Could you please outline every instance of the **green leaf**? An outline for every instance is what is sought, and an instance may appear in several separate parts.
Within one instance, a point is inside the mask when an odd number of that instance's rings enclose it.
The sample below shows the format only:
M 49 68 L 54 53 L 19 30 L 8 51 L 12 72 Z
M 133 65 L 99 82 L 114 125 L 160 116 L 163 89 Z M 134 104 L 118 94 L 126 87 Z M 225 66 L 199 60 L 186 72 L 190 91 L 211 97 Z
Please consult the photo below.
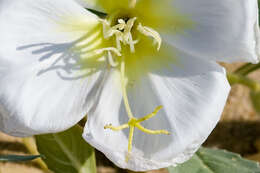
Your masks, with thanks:
M 260 0 L 258 0 L 258 6 L 260 11 L 260 5 L 259 7 L 260 3 Z M 259 10 L 259 14 L 260 16 L 260 12 Z M 259 21 L 260 23 L 260 19 L 259 17 Z
M 221 150 L 202 148 L 198 150 L 198 151 L 190 160 L 176 167 L 172 167 L 168 168 L 169 172 L 172 173 L 260 173 L 260 168 L 258 163 L 241 158 L 241 156 L 237 154 L 225 151 L 226 150 Z
M 96 165 L 94 149 L 82 138 L 82 127 L 76 126 L 66 131 L 56 134 L 52 134 L 42 135 L 36 136 L 36 141 L 39 152 L 46 157 L 45 162 L 48 166 L 48 168 L 56 173 L 96 173 Z
M 42 157 L 42 155 L 28 155 L 24 156 L 20 155 L 0 155 L 0 161 L 16 162 L 27 161 L 29 161 Z
M 92 9 L 88 8 L 85 9 L 95 14 L 101 18 L 106 18 L 107 17 L 107 13 L 106 13 Z

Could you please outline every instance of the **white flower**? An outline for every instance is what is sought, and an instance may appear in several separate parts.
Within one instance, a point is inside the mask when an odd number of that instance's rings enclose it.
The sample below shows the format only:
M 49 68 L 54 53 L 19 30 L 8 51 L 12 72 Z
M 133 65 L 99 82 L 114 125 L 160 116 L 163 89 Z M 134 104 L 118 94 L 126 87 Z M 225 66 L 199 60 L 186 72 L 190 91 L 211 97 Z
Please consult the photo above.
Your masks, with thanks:
M 229 92 L 230 88 L 225 76 L 225 70 L 213 61 L 241 61 L 258 62 L 259 48 L 259 36 L 257 0 L 140 0 L 136 1 L 120 0 L 88 0 L 78 3 L 72 0 L 0 0 L 0 113 L 0 129 L 10 135 L 23 136 L 46 133 L 54 133 L 67 129 L 75 124 L 88 113 L 88 117 L 83 136 L 86 141 L 102 152 L 111 160 L 120 167 L 141 171 L 169 166 L 184 162 L 194 153 L 205 140 L 215 126 L 219 119 Z M 84 9 L 83 4 L 87 8 L 95 9 L 107 13 L 106 18 L 102 18 Z

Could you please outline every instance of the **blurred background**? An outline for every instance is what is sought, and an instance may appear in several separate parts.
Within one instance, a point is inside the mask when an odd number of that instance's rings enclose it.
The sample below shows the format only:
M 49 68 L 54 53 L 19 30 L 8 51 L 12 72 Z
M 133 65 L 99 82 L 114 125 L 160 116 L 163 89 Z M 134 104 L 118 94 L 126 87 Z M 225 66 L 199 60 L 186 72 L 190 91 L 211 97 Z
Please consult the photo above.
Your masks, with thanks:
M 243 157 L 260 162 L 260 115 L 256 113 L 252 105 L 250 98 L 250 91 L 247 87 L 240 85 L 233 85 L 231 92 L 224 111 L 221 120 L 217 126 L 204 144 L 207 147 L 214 148 L 227 149 L 226 150 L 241 154 Z M 20 154 L 24 155 L 29 153 L 23 143 L 21 138 L 17 138 L 8 136 L 0 132 L 0 154 Z M 0 173 L 46 173 L 40 169 L 38 165 L 34 160 L 30 162 L 14 163 L 6 163 L 0 162 Z M 102 153 L 96 152 L 97 164 L 98 173 L 127 173 L 127 171 L 120 169 L 115 166 L 108 160 L 105 157 Z M 244 64 L 240 63 L 234 64 L 221 64 L 231 73 Z M 260 70 L 250 73 L 249 77 L 259 82 L 260 82 Z M 162 169 L 157 171 L 150 171 L 147 173 L 167 173 L 167 169 Z

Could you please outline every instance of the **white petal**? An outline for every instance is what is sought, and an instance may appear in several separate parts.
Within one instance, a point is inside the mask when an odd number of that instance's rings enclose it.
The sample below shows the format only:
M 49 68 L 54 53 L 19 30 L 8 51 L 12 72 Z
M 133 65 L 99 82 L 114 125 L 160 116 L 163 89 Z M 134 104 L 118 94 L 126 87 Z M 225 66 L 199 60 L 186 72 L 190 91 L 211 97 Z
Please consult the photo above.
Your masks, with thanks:
M 85 116 L 88 108 L 93 100 L 92 99 L 98 89 L 96 85 L 100 83 L 102 74 L 97 70 L 102 67 L 97 62 L 81 66 L 77 63 L 83 55 L 78 52 L 70 50 L 77 43 L 81 43 L 78 39 L 84 37 L 86 39 L 85 44 L 92 41 L 93 45 L 98 40 L 90 37 L 96 33 L 86 34 L 97 25 L 97 17 L 88 12 L 72 0 L 42 0 L 38 1 L 34 0 L 4 0 L 0 2 L 0 42 L 1 40 L 0 52 L 0 130 L 12 135 L 20 136 L 24 136 L 36 134 L 62 131 L 72 126 Z M 87 75 L 89 69 L 91 73 Z
M 229 62 L 242 61 L 256 63 L 259 61 L 260 52 L 259 43 L 258 9 L 257 0 L 219 0 L 215 1 L 203 0 L 174 0 L 172 7 L 185 16 L 191 19 L 193 23 L 193 26 L 178 34 L 174 35 L 164 35 L 165 38 L 173 45 L 180 49 L 189 53 L 206 59 Z
M 135 130 L 132 154 L 128 163 L 125 160 L 128 142 L 128 130 L 116 132 L 109 130 L 105 130 L 104 126 L 110 123 L 115 126 L 121 125 L 128 122 L 128 118 L 123 104 L 119 75 L 117 71 L 112 71 L 100 95 L 100 100 L 95 109 L 88 113 L 88 119 L 83 136 L 89 143 L 102 152 L 119 167 L 130 169 L 136 171 L 142 171 L 161 168 L 184 162 L 195 152 L 208 136 L 215 126 L 219 119 L 226 101 L 230 88 L 226 79 L 226 75 L 224 70 L 216 64 L 205 61 L 179 53 L 179 62 L 175 65 L 171 65 L 171 68 L 167 68 L 155 71 L 146 76 L 134 83 L 128 91 L 128 95 L 131 107 L 133 112 L 136 117 L 142 117 L 147 114 L 152 112 L 157 106 L 162 105 L 163 109 L 153 118 L 142 123 L 147 128 L 156 130 L 163 129 L 170 131 L 171 135 L 151 135 Z
M 99 5 L 98 0 L 74 0 L 77 2 L 81 5 L 86 8 L 89 8 L 95 10 L 99 10 L 103 11 L 101 7 Z

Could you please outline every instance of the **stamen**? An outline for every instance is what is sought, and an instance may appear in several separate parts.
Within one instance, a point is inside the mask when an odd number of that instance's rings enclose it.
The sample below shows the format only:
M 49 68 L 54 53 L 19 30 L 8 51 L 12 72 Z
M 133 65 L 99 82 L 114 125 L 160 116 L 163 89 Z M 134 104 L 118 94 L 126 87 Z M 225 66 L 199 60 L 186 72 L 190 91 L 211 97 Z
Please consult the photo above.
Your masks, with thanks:
M 113 47 L 107 47 L 109 48 L 104 48 L 98 49 L 94 51 L 96 54 L 101 54 L 106 51 L 110 51 L 116 54 L 117 56 L 121 56 L 120 50 L 119 52 L 118 49 L 117 49 Z
M 121 50 L 121 42 L 123 42 L 123 36 L 121 35 L 124 35 L 120 32 L 116 32 L 115 35 L 116 33 L 116 42 L 117 48 L 120 52 Z
M 131 30 L 134 25 L 135 22 L 137 18 L 135 17 L 133 18 L 132 18 L 128 20 L 126 25 L 125 28 L 124 33 L 127 34 L 125 33 L 130 33 L 131 35 Z
M 137 18 L 135 17 L 133 18 L 132 18 L 128 20 L 126 26 L 125 24 L 124 33 L 124 37 L 123 39 L 125 44 L 129 44 L 131 53 L 134 53 L 135 52 L 134 43 L 131 32 L 133 25 L 134 27 L 134 22 L 135 22 Z
M 114 60 L 110 51 L 108 51 L 108 60 L 109 64 L 113 67 L 117 67 L 119 63 L 114 61 Z
M 100 20 L 101 24 L 102 22 L 103 28 L 103 35 L 105 39 L 107 39 L 114 35 L 114 32 L 116 31 L 112 30 L 111 29 L 110 25 L 107 20 L 101 19 Z
M 134 8 L 136 5 L 136 0 L 129 0 L 129 6 L 130 8 Z
M 120 23 L 116 25 L 111 28 L 112 30 L 116 30 L 117 32 L 121 32 L 118 30 L 123 30 L 126 24 L 124 23 Z M 119 21 L 118 20 L 118 22 L 119 22 Z
M 135 51 L 134 42 L 131 34 L 129 34 L 129 42 L 131 54 L 132 53 L 136 52 Z
M 135 51 L 135 47 L 133 46 L 139 42 L 138 40 L 133 40 L 132 34 L 131 31 L 137 18 L 135 17 L 130 19 L 126 22 L 122 19 L 118 19 L 118 24 L 112 27 L 111 28 L 108 22 L 108 21 L 101 19 L 100 21 L 102 22 L 103 26 L 103 34 L 105 39 L 107 39 L 113 36 L 114 34 L 116 37 L 116 46 L 119 52 L 120 50 L 121 52 L 121 43 L 122 41 L 124 45 L 129 45 L 131 53 L 134 53 Z
M 116 54 L 117 56 L 121 56 L 121 53 L 118 51 L 119 50 L 113 47 L 107 47 L 109 48 L 104 48 L 98 49 L 94 51 L 96 54 L 101 54 L 106 51 L 107 51 L 108 55 L 107 57 L 108 61 L 108 63 L 109 63 L 111 67 L 117 67 L 119 63 L 114 61 L 113 57 L 111 53 L 112 52 Z
M 118 19 L 118 23 L 122 24 L 126 24 L 124 20 L 122 19 Z
M 140 22 L 137 28 L 137 30 L 141 33 L 146 36 L 149 36 L 154 38 L 156 43 L 158 44 L 157 50 L 159 51 L 161 46 L 162 40 L 159 33 L 153 29 L 149 27 L 145 26 L 142 26 L 142 25 Z

